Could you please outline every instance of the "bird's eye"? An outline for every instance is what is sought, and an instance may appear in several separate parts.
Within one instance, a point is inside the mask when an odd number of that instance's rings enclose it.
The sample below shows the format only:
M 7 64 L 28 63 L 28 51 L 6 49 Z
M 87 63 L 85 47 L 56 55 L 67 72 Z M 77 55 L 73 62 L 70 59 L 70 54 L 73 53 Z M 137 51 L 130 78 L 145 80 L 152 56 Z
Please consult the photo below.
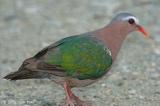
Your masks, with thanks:
M 131 18 L 127 21 L 131 24 L 134 24 L 135 22 L 135 20 Z

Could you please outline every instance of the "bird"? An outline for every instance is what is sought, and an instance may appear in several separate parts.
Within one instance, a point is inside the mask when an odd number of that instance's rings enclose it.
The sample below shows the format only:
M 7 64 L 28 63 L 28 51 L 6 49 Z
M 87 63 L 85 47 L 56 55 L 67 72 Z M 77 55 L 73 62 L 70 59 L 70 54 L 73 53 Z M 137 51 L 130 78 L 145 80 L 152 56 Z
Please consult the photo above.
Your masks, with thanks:
M 101 78 L 108 73 L 112 65 L 116 59 L 117 55 L 124 40 L 128 34 L 132 32 L 137 31 L 141 32 L 145 37 L 148 37 L 148 33 L 140 24 L 138 19 L 132 14 L 128 12 L 121 12 L 116 15 L 107 25 L 99 29 L 93 31 L 75 35 L 70 36 L 62 39 L 46 47 L 36 54 L 29 58 L 24 61 L 18 70 L 7 75 L 3 78 L 10 80 L 14 80 L 35 79 L 40 79 L 47 78 L 63 87 L 66 95 L 66 99 L 65 106 L 92 106 L 92 103 L 82 100 L 78 97 L 72 92 L 72 88 L 77 87 L 84 87 L 96 82 Z

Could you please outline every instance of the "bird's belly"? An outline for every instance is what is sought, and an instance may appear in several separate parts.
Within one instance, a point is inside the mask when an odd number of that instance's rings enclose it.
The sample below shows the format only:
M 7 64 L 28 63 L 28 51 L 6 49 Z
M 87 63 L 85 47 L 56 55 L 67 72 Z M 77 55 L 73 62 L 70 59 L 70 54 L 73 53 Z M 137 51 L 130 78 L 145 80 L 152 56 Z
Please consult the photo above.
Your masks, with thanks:
M 81 80 L 74 78 L 66 77 L 62 77 L 54 76 L 50 78 L 51 80 L 58 84 L 62 85 L 63 87 L 63 83 L 66 82 L 68 83 L 70 87 L 82 87 L 87 86 L 97 81 L 98 80 L 93 79 L 95 80 L 89 79 Z

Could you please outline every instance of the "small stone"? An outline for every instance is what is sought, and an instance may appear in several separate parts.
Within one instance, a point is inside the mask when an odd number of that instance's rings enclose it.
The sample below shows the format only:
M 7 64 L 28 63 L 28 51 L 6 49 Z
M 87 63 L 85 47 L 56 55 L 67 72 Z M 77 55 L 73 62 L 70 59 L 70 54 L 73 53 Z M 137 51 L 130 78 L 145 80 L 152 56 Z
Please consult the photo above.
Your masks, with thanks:
M 152 67 L 155 67 L 156 65 L 155 61 L 154 63 L 153 61 L 151 64 Z
M 101 85 L 102 87 L 106 87 L 106 84 L 102 83 Z
M 136 94 L 136 90 L 131 90 L 128 92 L 132 95 L 135 95 Z
M 160 55 L 160 49 L 155 49 L 154 52 L 159 55 Z
M 25 104 L 22 106 L 29 106 L 31 105 Z
M 145 97 L 141 95 L 139 95 L 140 100 L 141 99 L 144 99 Z

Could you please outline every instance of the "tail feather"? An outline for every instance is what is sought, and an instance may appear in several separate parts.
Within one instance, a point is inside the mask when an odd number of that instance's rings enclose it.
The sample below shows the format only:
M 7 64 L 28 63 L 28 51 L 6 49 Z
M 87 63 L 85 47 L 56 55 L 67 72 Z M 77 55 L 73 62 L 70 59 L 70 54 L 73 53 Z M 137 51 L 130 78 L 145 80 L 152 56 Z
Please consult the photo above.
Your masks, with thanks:
M 29 77 L 29 72 L 25 71 L 19 71 L 11 73 L 3 78 L 13 80 L 28 79 Z
M 21 66 L 18 71 L 11 73 L 3 78 L 6 78 L 4 79 L 15 80 L 30 79 L 32 79 L 45 78 L 49 77 L 49 74 L 47 73 L 36 71 L 30 70 L 27 66 L 31 65 L 29 64 L 34 64 L 35 62 L 36 61 L 32 58 L 29 59 L 26 59 Z
M 22 70 L 24 71 L 19 71 L 12 73 L 11 73 L 3 78 L 11 80 L 17 80 L 30 79 L 35 79 L 44 78 L 48 78 L 49 76 L 49 74 L 47 73 L 42 72 L 30 71 Z

